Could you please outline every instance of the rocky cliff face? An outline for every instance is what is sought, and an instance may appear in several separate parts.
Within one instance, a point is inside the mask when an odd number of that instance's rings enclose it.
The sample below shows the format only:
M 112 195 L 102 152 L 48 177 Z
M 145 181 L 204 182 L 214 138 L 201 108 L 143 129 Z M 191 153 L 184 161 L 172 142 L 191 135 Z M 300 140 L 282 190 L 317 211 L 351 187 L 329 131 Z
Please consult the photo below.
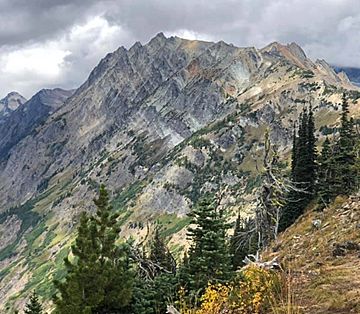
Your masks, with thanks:
M 19 127 L 24 116 L 19 116 L 12 125 L 18 125 L 7 138 L 0 139 L 3 155 L 0 171 L 0 201 L 2 213 L 0 217 L 0 233 L 7 236 L 0 244 L 1 290 L 0 303 L 4 304 L 15 293 L 25 294 L 30 288 L 41 287 L 43 296 L 52 294 L 50 278 L 59 274 L 53 270 L 61 270 L 61 259 L 68 252 L 79 213 L 83 210 L 92 210 L 91 200 L 99 183 L 105 183 L 113 195 L 114 209 L 121 212 L 122 235 L 140 237 L 145 235 L 145 225 L 151 226 L 155 220 L 162 222 L 170 244 L 176 252 L 185 244 L 181 239 L 188 221 L 185 215 L 204 190 L 227 190 L 227 206 L 236 213 L 241 206 L 244 213 L 250 213 L 255 189 L 258 184 L 256 163 L 261 157 L 263 132 L 270 126 L 273 143 L 277 144 L 282 157 L 287 158 L 290 146 L 293 120 L 306 104 L 311 103 L 315 109 L 317 127 L 335 127 L 338 120 L 338 105 L 342 93 L 346 92 L 351 100 L 351 110 L 354 116 L 359 116 L 359 90 L 343 77 L 338 76 L 324 61 L 312 62 L 296 44 L 284 45 L 274 43 L 260 50 L 253 48 L 240 48 L 221 42 L 215 43 L 185 40 L 176 37 L 166 38 L 161 32 L 146 45 L 136 43 L 128 50 L 122 47 L 106 56 L 91 73 L 87 81 L 70 97 L 70 93 L 58 91 L 50 98 L 35 96 L 33 103 L 42 103 L 46 110 L 39 113 L 37 122 L 28 131 Z M 31 99 L 24 108 L 24 115 L 30 110 Z M 8 140 L 19 133 L 16 141 Z M 7 306 L 14 307 L 14 299 Z
M 7 158 L 11 148 L 21 141 L 25 137 L 32 134 L 38 126 L 45 122 L 48 116 L 58 110 L 65 101 L 73 92 L 60 89 L 46 90 L 44 89 L 33 96 L 29 101 L 22 103 L 23 98 L 17 98 L 14 100 L 15 95 L 7 99 L 7 104 L 12 103 L 12 107 L 14 109 L 8 117 L 0 123 L 0 158 L 4 160 Z M 15 106 L 14 102 L 19 103 L 18 107 Z

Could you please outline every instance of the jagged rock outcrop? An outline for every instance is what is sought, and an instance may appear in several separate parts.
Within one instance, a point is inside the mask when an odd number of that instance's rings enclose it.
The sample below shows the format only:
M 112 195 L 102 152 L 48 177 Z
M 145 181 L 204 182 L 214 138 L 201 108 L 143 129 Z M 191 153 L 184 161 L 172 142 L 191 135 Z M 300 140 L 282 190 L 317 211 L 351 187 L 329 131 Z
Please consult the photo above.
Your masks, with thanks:
M 177 247 L 185 244 L 184 228 L 188 222 L 185 215 L 195 203 L 203 191 L 228 189 L 225 204 L 235 212 L 239 209 L 239 193 L 248 206 L 242 206 L 244 211 L 250 212 L 256 195 L 257 177 L 257 160 L 261 158 L 263 133 L 267 127 L 271 128 L 272 141 L 277 144 L 280 155 L 286 158 L 290 148 L 293 122 L 305 104 L 311 103 L 315 109 L 317 127 L 336 127 L 339 113 L 336 108 L 343 92 L 347 91 L 351 100 L 351 113 L 359 103 L 359 90 L 340 77 L 324 63 L 311 61 L 297 44 L 283 45 L 275 43 L 259 50 L 255 48 L 240 48 L 221 42 L 216 43 L 186 40 L 176 37 L 166 38 L 161 32 L 145 45 L 136 42 L 129 50 L 122 47 L 106 56 L 91 73 L 85 83 L 73 93 L 58 90 L 41 92 L 15 111 L 12 124 L 1 130 L 7 136 L 0 138 L 2 157 L 0 172 L 0 229 L 11 224 L 22 227 L 7 236 L 6 246 L 0 253 L 1 269 L 7 269 L 0 287 L 10 288 L 25 282 L 28 288 L 41 284 L 48 286 L 47 278 L 39 275 L 36 270 L 46 268 L 49 274 L 62 262 L 58 257 L 66 255 L 80 211 L 93 210 L 91 201 L 99 183 L 105 183 L 113 197 L 114 208 L 121 213 L 122 236 L 144 237 L 146 231 L 144 226 L 151 228 L 155 220 L 163 221 L 169 236 L 174 235 L 169 243 Z M 11 296 L 11 292 L 0 295 L 0 303 L 6 304 L 6 300 Z M 31 126 L 23 129 L 21 121 Z M 23 274 L 20 279 L 11 274 Z
M 251 74 L 261 65 L 261 58 L 255 49 L 240 49 L 222 42 L 217 43 L 193 42 L 174 37 L 166 39 L 163 34 L 159 34 L 145 46 L 136 45 L 127 51 L 123 47 L 105 57 L 93 71 L 87 80 L 63 107 L 59 110 L 42 126 L 37 129 L 35 136 L 29 136 L 12 151 L 0 177 L 4 180 L 2 186 L 7 197 L 2 203 L 11 203 L 24 200 L 24 195 L 33 195 L 44 178 L 51 178 L 62 168 L 78 168 L 101 150 L 111 140 L 124 144 L 134 139 L 126 134 L 131 130 L 136 136 L 145 131 L 148 142 L 162 139 L 162 155 L 171 148 L 214 119 L 225 115 L 231 108 L 226 105 L 226 86 L 233 95 L 248 87 Z M 32 157 L 27 153 L 32 151 Z M 17 184 L 11 185 L 14 180 Z

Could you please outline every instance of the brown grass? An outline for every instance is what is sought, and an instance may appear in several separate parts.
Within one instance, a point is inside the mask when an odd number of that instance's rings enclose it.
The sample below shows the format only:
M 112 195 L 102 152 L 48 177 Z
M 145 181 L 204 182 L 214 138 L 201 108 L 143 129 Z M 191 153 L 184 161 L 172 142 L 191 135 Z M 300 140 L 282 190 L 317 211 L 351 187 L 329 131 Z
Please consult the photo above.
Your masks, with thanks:
M 304 313 L 314 314 L 327 313 L 360 313 L 360 252 L 347 252 L 346 256 L 334 257 L 332 253 L 335 244 L 350 241 L 360 243 L 360 198 L 353 198 L 349 199 L 338 197 L 333 205 L 321 212 L 310 210 L 291 227 L 279 237 L 278 241 L 273 247 L 280 247 L 279 252 L 265 252 L 265 258 L 270 258 L 278 254 L 285 269 L 291 272 L 292 280 L 292 287 L 294 301 Z M 321 219 L 321 225 L 320 229 L 315 229 L 312 224 L 313 219 Z

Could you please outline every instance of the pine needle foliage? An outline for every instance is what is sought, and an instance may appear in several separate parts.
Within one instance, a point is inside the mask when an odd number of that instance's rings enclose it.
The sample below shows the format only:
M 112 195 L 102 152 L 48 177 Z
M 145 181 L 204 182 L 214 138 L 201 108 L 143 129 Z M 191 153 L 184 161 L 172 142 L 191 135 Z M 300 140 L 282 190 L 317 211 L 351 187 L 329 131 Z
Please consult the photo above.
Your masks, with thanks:
M 130 261 L 127 246 L 126 244 L 116 245 L 115 242 L 120 231 L 117 220 L 118 215 L 112 212 L 112 208 L 109 204 L 108 191 L 101 185 L 98 198 L 94 200 L 97 210 L 95 216 L 90 216 L 84 213 L 81 215 L 78 233 L 75 243 L 72 247 L 73 261 L 67 257 L 64 262 L 67 270 L 66 279 L 62 282 L 56 281 L 55 285 L 57 289 L 57 293 L 54 297 L 54 302 L 56 306 L 55 313 L 60 314 L 76 313 L 83 314 L 92 313 L 96 314 L 115 313 L 127 313 L 127 309 L 132 297 L 134 275 Z
M 34 292 L 30 295 L 29 301 L 26 305 L 24 312 L 26 314 L 43 314 L 43 309 L 41 304 L 36 293 Z

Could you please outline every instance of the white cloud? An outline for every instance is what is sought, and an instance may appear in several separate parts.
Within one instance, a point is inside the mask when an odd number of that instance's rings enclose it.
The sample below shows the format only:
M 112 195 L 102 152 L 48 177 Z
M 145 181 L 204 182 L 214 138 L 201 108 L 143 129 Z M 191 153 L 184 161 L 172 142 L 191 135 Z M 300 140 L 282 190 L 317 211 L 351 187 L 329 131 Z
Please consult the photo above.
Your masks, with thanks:
M 56 43 L 52 42 L 43 45 L 38 45 L 38 44 L 11 52 L 2 56 L 1 62 L 3 65 L 2 72 L 6 75 L 15 75 L 19 73 L 25 74 L 29 73 L 49 79 L 53 78 L 59 75 L 61 71 L 61 67 L 63 66 L 65 57 L 71 53 L 70 51 L 61 49 Z
M 123 45 L 128 47 L 139 40 L 144 43 L 161 30 L 168 36 L 174 35 L 190 39 L 213 41 L 223 40 L 238 46 L 251 46 L 262 47 L 273 41 L 285 43 L 296 41 L 312 59 L 322 58 L 332 64 L 360 67 L 360 9 L 359 0 L 212 0 L 208 1 L 200 0 L 54 0 L 31 1 L 26 0 L 0 0 L 0 9 L 2 15 L 0 25 L 0 59 L 0 97 L 13 89 L 29 96 L 40 88 L 58 86 L 66 88 L 74 88 L 81 84 L 95 65 L 108 53 Z
M 175 36 L 186 39 L 191 40 L 197 40 L 210 41 L 214 41 L 215 39 L 211 35 L 202 33 L 198 33 L 198 32 L 186 29 L 181 29 L 173 32 L 165 32 L 164 35 L 168 37 L 171 36 Z
M 72 27 L 68 33 L 55 40 L 48 40 L 38 43 L 30 43 L 14 50 L 7 48 L 0 49 L 0 78 L 1 94 L 5 94 L 11 90 L 19 90 L 24 96 L 29 97 L 36 91 L 42 88 L 58 86 L 65 88 L 72 88 L 76 87 L 85 80 L 91 68 L 95 66 L 104 55 L 109 52 L 116 49 L 128 36 L 126 32 L 118 25 L 112 25 L 102 16 L 92 16 L 83 24 Z

